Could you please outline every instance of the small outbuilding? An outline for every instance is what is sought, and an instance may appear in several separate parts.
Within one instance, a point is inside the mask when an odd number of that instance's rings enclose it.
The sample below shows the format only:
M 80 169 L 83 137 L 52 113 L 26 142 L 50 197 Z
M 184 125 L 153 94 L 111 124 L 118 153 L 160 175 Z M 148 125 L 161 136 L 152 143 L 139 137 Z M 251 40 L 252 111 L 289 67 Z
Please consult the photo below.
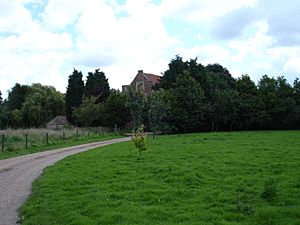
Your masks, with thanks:
M 53 129 L 51 130 L 57 129 L 61 129 L 65 126 L 69 124 L 65 116 L 56 116 L 56 117 L 49 122 L 48 122 L 46 126 L 48 130 L 49 129 Z

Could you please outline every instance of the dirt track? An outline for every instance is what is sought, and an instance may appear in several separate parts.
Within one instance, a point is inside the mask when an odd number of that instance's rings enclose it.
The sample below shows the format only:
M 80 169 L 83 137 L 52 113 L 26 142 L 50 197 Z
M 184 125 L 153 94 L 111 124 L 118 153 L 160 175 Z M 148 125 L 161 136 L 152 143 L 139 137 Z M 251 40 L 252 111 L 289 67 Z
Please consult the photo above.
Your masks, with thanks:
M 107 145 L 120 142 L 129 141 L 130 137 L 117 139 L 93 143 L 53 150 L 21 156 L 4 160 L 0 160 L 0 225 L 13 225 L 18 224 L 18 209 L 24 202 L 31 193 L 32 182 L 41 175 L 43 169 L 70 155 Z

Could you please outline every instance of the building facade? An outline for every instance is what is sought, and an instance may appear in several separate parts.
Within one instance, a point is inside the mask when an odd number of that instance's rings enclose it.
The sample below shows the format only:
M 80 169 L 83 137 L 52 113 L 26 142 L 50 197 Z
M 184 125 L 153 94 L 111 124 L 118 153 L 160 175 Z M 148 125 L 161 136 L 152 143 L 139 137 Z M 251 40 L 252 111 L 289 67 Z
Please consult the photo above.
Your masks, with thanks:
M 161 78 L 161 76 L 156 75 L 148 73 L 144 73 L 143 70 L 139 70 L 133 81 L 132 81 L 130 85 L 123 85 L 122 88 L 122 92 L 128 92 L 128 91 L 130 87 L 137 91 L 141 92 L 147 95 L 149 95 L 154 92 L 153 87 L 160 82 Z

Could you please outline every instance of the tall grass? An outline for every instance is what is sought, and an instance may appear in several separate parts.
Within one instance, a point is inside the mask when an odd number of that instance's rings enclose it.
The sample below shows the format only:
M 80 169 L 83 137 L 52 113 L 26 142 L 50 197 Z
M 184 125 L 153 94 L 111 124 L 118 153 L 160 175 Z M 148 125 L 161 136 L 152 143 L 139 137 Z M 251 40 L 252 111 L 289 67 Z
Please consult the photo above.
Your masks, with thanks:
M 110 136 L 114 136 L 119 135 L 118 132 L 110 128 L 102 127 L 87 127 L 83 128 L 67 128 L 59 130 L 41 129 L 12 129 L 0 130 L 0 143 L 2 140 L 2 135 L 4 135 L 4 147 L 3 152 L 0 145 L 0 159 L 9 157 L 15 155 L 30 153 L 50 149 L 55 147 L 64 146 L 69 146 L 73 144 L 85 143 L 90 141 L 97 140 L 109 139 Z

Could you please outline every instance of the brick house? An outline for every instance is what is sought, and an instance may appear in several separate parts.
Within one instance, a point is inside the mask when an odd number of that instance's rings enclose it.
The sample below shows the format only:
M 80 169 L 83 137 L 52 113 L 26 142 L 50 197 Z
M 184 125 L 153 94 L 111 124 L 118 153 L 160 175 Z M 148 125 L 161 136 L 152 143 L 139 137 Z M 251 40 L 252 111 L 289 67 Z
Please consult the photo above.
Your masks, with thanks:
M 154 74 L 144 73 L 143 70 L 139 70 L 138 73 L 130 85 L 123 85 L 122 88 L 122 92 L 127 92 L 129 87 L 133 87 L 135 89 L 133 90 L 139 91 L 148 95 L 154 92 L 153 87 L 153 86 L 159 83 L 160 82 L 161 76 L 155 75 Z

